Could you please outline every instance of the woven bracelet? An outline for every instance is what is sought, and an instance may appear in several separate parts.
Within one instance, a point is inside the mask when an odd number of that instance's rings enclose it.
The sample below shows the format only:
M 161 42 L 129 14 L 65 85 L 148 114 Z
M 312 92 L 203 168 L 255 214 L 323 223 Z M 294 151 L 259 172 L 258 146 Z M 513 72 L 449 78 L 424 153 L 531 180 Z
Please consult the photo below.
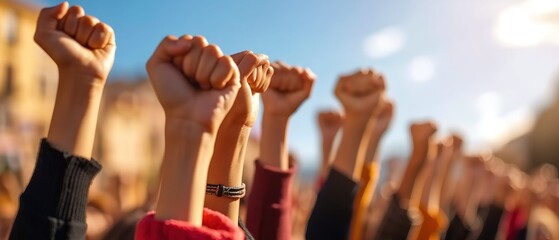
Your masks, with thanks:
M 225 186 L 221 184 L 207 184 L 206 189 L 206 193 L 210 195 L 214 195 L 218 197 L 238 198 L 242 198 L 245 196 L 246 190 L 246 186 L 243 182 L 240 187 L 235 187 Z

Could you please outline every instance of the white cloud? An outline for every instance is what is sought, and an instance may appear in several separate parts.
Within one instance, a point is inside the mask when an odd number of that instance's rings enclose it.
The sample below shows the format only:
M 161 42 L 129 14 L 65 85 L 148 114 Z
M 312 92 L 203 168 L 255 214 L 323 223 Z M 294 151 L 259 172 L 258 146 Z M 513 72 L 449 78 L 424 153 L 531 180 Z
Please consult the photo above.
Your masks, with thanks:
M 365 39 L 364 44 L 364 50 L 367 55 L 372 58 L 381 58 L 389 56 L 401 50 L 405 44 L 406 39 L 405 34 L 400 28 L 396 27 L 387 27 L 370 35 Z
M 478 138 L 485 143 L 490 145 L 494 148 L 500 147 L 511 139 L 528 131 L 533 123 L 533 114 L 528 107 L 524 106 L 503 114 L 503 98 L 501 94 L 492 91 L 481 94 L 477 99 L 477 107 L 479 119 L 475 127 L 474 138 Z
M 432 58 L 428 56 L 417 56 L 412 59 L 408 67 L 408 72 L 409 76 L 413 81 L 418 82 L 424 82 L 432 79 L 435 74 L 436 70 L 436 65 Z
M 499 13 L 494 33 L 498 41 L 506 46 L 517 47 L 529 47 L 544 44 L 552 44 L 559 45 L 559 1 L 555 0 L 527 0 L 520 3 L 507 7 Z

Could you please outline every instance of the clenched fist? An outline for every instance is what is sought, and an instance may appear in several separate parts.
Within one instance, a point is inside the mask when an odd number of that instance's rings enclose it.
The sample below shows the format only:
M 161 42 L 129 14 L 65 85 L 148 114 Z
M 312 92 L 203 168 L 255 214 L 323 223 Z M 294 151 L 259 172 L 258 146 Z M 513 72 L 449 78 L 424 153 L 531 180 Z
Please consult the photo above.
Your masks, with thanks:
M 379 105 L 383 96 L 385 88 L 385 81 L 383 76 L 371 69 L 363 69 L 361 70 L 349 75 L 341 76 L 339 79 L 335 89 L 335 94 L 345 109 L 346 115 L 351 116 L 360 116 L 368 119 L 375 111 Z
M 72 74 L 76 76 L 81 76 L 90 77 L 85 80 L 79 79 L 86 86 L 96 85 L 100 84 L 103 85 L 113 64 L 116 47 L 114 33 L 111 27 L 92 16 L 86 15 L 83 9 L 79 6 L 68 7 L 68 3 L 65 2 L 56 6 L 49 8 L 44 8 L 40 13 L 34 38 L 37 43 L 55 62 L 58 66 L 61 75 Z
M 146 64 L 147 71 L 157 96 L 164 110 L 167 120 L 185 121 L 198 124 L 211 133 L 216 133 L 219 126 L 231 108 L 240 87 L 238 68 L 231 57 L 223 55 L 219 47 L 215 45 L 209 45 L 204 37 L 198 36 L 194 37 L 184 36 L 179 39 L 169 35 L 162 41 Z M 180 69 L 174 61 L 176 59 L 182 59 L 183 63 Z
M 422 122 L 420 123 L 415 123 L 410 126 L 410 131 L 414 147 L 417 146 L 423 146 L 427 147 L 431 138 L 433 135 L 437 130 L 437 126 L 432 122 Z
M 241 87 L 232 108 L 224 120 L 224 127 L 231 127 L 234 125 L 252 127 L 258 114 L 259 100 L 259 93 L 265 92 L 270 84 L 270 81 L 274 71 L 270 64 L 268 57 L 262 54 L 256 54 L 250 51 L 244 51 L 231 55 L 239 70 L 241 83 Z
M 380 107 L 378 114 L 374 117 L 375 119 L 374 132 L 382 134 L 387 130 L 389 126 L 392 121 L 394 114 L 394 109 L 395 107 L 393 102 L 391 101 L 385 101 Z
M 338 111 L 334 111 L 330 110 L 331 111 L 325 111 L 319 112 L 318 117 L 318 122 L 321 132 L 324 137 L 329 139 L 334 138 L 337 133 L 341 127 L 343 123 L 343 116 Z
M 289 117 L 293 113 L 294 113 L 301 104 L 305 100 L 309 97 L 315 80 L 315 76 L 310 69 L 304 69 L 300 67 L 296 67 L 290 66 L 281 62 L 274 62 L 272 65 L 274 72 L 268 89 L 262 96 L 264 107 L 264 113 L 275 116 Z

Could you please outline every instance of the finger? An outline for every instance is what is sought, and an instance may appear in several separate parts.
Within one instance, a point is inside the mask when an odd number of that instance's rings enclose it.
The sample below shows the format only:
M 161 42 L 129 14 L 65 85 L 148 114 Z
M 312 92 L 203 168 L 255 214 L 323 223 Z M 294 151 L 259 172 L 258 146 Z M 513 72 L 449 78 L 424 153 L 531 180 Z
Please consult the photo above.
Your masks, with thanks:
M 204 47 L 208 45 L 207 41 L 204 37 L 200 36 L 196 36 L 190 41 L 192 42 L 192 46 L 189 52 L 185 56 L 183 63 L 183 71 L 186 76 L 190 78 L 195 78 L 198 64 L 201 55 Z
M 83 8 L 79 6 L 74 6 L 70 7 L 67 13 L 64 18 L 63 31 L 68 35 L 73 37 L 76 36 L 77 31 L 78 27 L 78 22 L 81 17 L 85 16 L 85 12 Z
M 243 51 L 230 55 L 234 62 L 238 65 L 239 65 L 242 60 L 243 60 L 244 56 L 248 54 L 252 54 L 253 52 L 249 50 L 244 50 L 246 51 Z
M 111 37 L 110 35 L 113 31 L 111 27 L 106 24 L 102 23 L 99 23 L 94 26 L 93 32 L 87 41 L 87 46 L 92 49 L 100 49 L 105 47 L 109 42 Z
M 184 55 L 180 55 L 173 58 L 173 63 L 178 69 L 182 69 L 184 57 Z M 193 38 L 191 35 L 183 35 L 178 39 L 189 41 Z
M 245 54 L 240 62 L 234 61 L 237 63 L 240 76 L 243 78 L 249 76 L 255 69 L 258 65 L 260 61 L 259 57 L 255 54 L 251 52 Z
M 311 93 L 315 82 L 315 75 L 311 70 L 307 68 L 305 70 L 303 75 L 306 77 L 304 82 L 303 83 L 303 88 L 305 92 L 307 97 L 310 96 Z
M 263 92 L 262 88 L 264 84 L 263 81 L 265 81 L 265 75 L 264 71 L 265 71 L 262 66 L 258 67 L 254 70 L 255 75 L 256 75 L 254 80 L 251 84 L 251 88 L 253 91 L 253 93 L 259 92 Z
M 222 55 L 222 53 L 218 46 L 214 45 L 209 45 L 203 49 L 197 68 L 195 77 L 197 81 L 202 89 L 210 89 L 210 78 L 212 71 L 216 65 L 218 60 Z
M 266 91 L 269 87 L 271 82 L 271 80 L 275 72 L 274 68 L 270 66 L 268 66 L 266 72 L 266 78 L 264 82 L 264 84 L 262 88 L 262 91 Z
M 40 12 L 37 22 L 37 29 L 40 30 L 56 30 L 59 22 L 64 16 L 67 13 L 68 9 L 68 5 L 67 1 L 57 5 L 49 8 L 43 8 Z
M 221 89 L 225 87 L 232 78 L 234 78 L 235 73 L 238 78 L 238 71 L 234 62 L 229 56 L 222 56 L 218 61 L 212 72 L 210 79 L 211 86 L 215 89 Z
M 94 27 L 100 21 L 96 18 L 91 16 L 86 15 L 78 19 L 78 28 L 75 37 L 76 41 L 77 41 L 84 46 L 86 46 L 87 42 L 93 31 Z
M 176 38 L 175 36 L 169 35 L 164 38 L 160 43 L 147 63 L 149 69 L 149 65 L 161 62 L 171 62 L 174 57 L 181 56 L 187 53 L 191 47 L 191 42 Z

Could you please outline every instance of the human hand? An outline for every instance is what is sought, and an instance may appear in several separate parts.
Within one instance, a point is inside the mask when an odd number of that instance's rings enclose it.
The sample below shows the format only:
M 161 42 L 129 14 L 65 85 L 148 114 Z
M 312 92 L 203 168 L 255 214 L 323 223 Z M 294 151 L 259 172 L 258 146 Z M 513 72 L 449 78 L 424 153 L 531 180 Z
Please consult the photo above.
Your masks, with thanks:
M 252 127 L 258 114 L 259 104 L 259 93 L 265 92 L 267 89 L 274 71 L 269 62 L 268 56 L 261 54 L 256 54 L 249 51 L 244 51 L 231 55 L 232 59 L 236 63 L 239 70 L 241 82 L 241 87 L 232 108 L 224 120 L 222 126 L 226 127 L 243 126 Z
M 317 118 L 321 133 L 324 138 L 330 139 L 334 138 L 341 127 L 343 123 L 344 118 L 340 112 L 333 110 L 326 110 L 328 111 L 323 111 L 319 112 Z
M 96 18 L 85 14 L 84 10 L 79 6 L 68 7 L 68 3 L 65 2 L 56 6 L 48 8 L 44 8 L 39 15 L 36 31 L 34 37 L 35 42 L 52 58 L 59 68 L 61 81 L 58 85 L 70 85 L 73 87 L 89 88 L 93 86 L 103 86 L 107 78 L 114 61 L 116 46 L 113 29 L 105 23 L 101 22 Z
M 395 105 L 392 101 L 385 101 L 383 105 L 380 107 L 378 115 L 374 116 L 375 122 L 373 131 L 381 135 L 387 130 L 393 118 Z
M 384 77 L 380 74 L 371 69 L 363 69 L 349 75 L 341 76 L 339 79 L 335 89 L 335 94 L 343 106 L 347 117 L 361 117 L 369 119 L 379 105 L 383 96 L 385 88 L 385 84 Z
M 187 122 L 196 124 L 206 131 L 215 134 L 219 126 L 233 105 L 240 86 L 238 69 L 231 57 L 223 55 L 218 46 L 208 44 L 205 38 L 200 36 L 193 37 L 189 36 L 184 36 L 179 39 L 169 35 L 162 41 L 146 64 L 147 71 L 158 99 L 164 110 L 168 122 L 170 121 L 182 123 Z M 182 69 L 178 68 L 174 61 L 177 57 L 183 60 Z
M 266 92 L 262 94 L 262 98 L 264 106 L 264 114 L 285 118 L 289 118 L 310 95 L 315 80 L 315 76 L 310 69 L 304 69 L 298 66 L 294 67 L 281 62 L 275 62 L 271 64 L 274 69 L 274 73 L 270 82 L 270 86 Z

